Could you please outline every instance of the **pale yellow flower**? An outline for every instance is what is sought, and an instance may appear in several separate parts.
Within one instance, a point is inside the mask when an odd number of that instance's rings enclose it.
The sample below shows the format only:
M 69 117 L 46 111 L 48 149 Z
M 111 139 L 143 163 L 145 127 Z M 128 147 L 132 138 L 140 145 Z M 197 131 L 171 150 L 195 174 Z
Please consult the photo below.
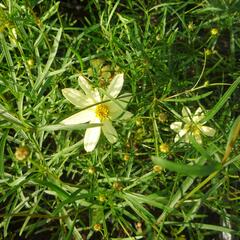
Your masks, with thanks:
M 95 88 L 93 88 L 83 76 L 79 76 L 79 84 L 82 90 L 80 91 L 70 88 L 63 89 L 62 92 L 65 98 L 77 107 L 83 109 L 79 112 L 60 122 L 65 125 L 71 125 L 84 123 L 88 122 L 92 124 L 103 124 L 100 126 L 87 128 L 84 138 L 84 147 L 87 152 L 90 152 L 94 150 L 98 142 L 102 130 L 105 136 L 109 142 L 113 144 L 117 141 L 118 137 L 117 133 L 115 129 L 112 124 L 112 121 L 115 120 L 121 116 L 121 119 L 125 119 L 131 117 L 131 113 L 125 110 L 126 107 L 131 97 L 130 94 L 125 94 L 118 96 L 122 88 L 124 81 L 124 74 L 117 74 L 113 79 L 105 92 L 104 96 L 101 96 L 99 90 Z
M 177 134 L 174 140 L 176 142 L 180 140 L 182 140 L 185 142 L 189 143 L 190 140 L 190 136 L 192 136 L 198 144 L 202 144 L 202 139 L 201 135 L 205 135 L 210 137 L 214 136 L 216 131 L 212 128 L 207 126 L 204 126 L 206 122 L 202 122 L 202 120 L 205 116 L 201 108 L 199 107 L 193 115 L 188 107 L 184 107 L 183 106 L 182 113 L 183 119 L 182 117 L 183 122 L 175 122 L 170 125 L 170 128 L 176 132 L 177 132 Z

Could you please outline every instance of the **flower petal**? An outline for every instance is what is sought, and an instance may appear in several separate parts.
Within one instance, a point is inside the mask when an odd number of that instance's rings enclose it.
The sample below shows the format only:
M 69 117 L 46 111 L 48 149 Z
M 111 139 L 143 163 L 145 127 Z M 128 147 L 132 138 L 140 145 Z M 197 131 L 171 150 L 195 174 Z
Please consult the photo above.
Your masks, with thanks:
M 184 128 L 182 129 L 178 132 L 178 134 L 180 138 L 184 136 L 188 131 L 188 130 Z
M 94 102 L 94 103 L 98 103 L 102 101 L 98 90 L 97 89 L 93 89 L 91 93 L 91 97 Z
M 173 122 L 170 126 L 170 127 L 173 131 L 178 132 L 181 130 L 182 126 L 183 123 L 181 122 Z
M 202 133 L 206 135 L 207 136 L 213 137 L 215 135 L 216 131 L 216 130 L 210 127 L 206 126 L 202 126 L 200 129 Z
M 121 74 L 117 74 L 113 79 L 108 87 L 107 91 L 107 95 L 109 95 L 114 98 L 116 98 L 120 92 L 122 88 L 124 81 L 124 76 L 122 72 Z
M 126 110 L 120 118 L 120 120 L 126 120 L 130 119 L 133 115 L 131 112 L 127 111 Z
M 123 112 L 127 106 L 128 103 L 131 98 L 131 96 L 127 95 L 129 96 L 122 97 L 121 100 L 117 100 L 111 101 L 106 102 L 106 105 L 109 109 L 109 113 L 111 120 L 113 120 L 119 117 Z
M 187 143 L 189 143 L 190 142 L 190 138 L 191 134 L 190 132 L 187 132 L 184 137 L 183 141 Z
M 81 92 L 77 90 L 70 88 L 64 88 L 66 89 L 62 89 L 62 93 L 64 97 L 74 105 L 81 108 L 84 108 L 93 104 L 93 103 L 92 99 L 87 97 Z
M 188 107 L 184 106 L 182 109 L 182 114 L 184 123 L 185 122 L 191 122 L 192 120 L 192 115 L 191 111 Z
M 115 129 L 112 125 L 111 121 L 109 120 L 107 120 L 103 122 L 103 124 L 102 129 L 104 134 L 108 141 L 112 144 L 116 142 L 118 138 L 118 135 Z
M 65 125 L 72 125 L 76 124 L 85 123 L 91 121 L 92 118 L 95 118 L 95 114 L 92 109 L 92 108 L 88 109 L 87 109 L 79 112 L 67 118 L 60 122 Z
M 198 107 L 194 114 L 194 116 L 201 115 L 203 113 L 203 109 L 200 107 Z
M 200 134 L 195 134 L 194 137 L 197 143 L 201 145 L 202 143 L 202 139 Z
M 82 89 L 86 94 L 87 95 L 91 94 L 92 88 L 91 86 L 85 78 L 81 75 L 80 75 L 78 79 L 78 82 L 80 86 Z
M 199 107 L 194 114 L 192 118 L 193 122 L 197 123 L 201 121 L 205 116 L 203 112 L 202 108 Z
M 84 140 L 84 149 L 88 152 L 90 152 L 94 150 L 99 140 L 101 132 L 101 127 L 94 127 L 92 128 L 88 128 L 85 133 Z M 96 119 L 95 120 L 90 122 L 91 123 L 100 123 L 100 121 Z
M 177 134 L 174 139 L 174 143 L 175 142 L 179 141 L 180 138 L 178 134 Z

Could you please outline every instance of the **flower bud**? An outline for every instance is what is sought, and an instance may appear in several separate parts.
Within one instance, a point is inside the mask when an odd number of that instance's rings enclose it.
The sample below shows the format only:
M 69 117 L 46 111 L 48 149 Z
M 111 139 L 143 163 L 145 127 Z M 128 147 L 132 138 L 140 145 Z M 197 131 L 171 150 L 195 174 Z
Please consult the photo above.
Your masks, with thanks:
M 169 151 L 169 145 L 165 143 L 162 143 L 159 148 L 162 153 L 168 153 Z
M 102 227 L 102 225 L 100 224 L 94 224 L 93 229 L 95 229 L 93 230 L 97 232 L 101 231 Z
M 206 56 L 210 56 L 212 53 L 212 51 L 208 49 L 207 50 L 206 48 L 205 53 Z
M 106 196 L 102 194 L 101 193 L 98 197 L 98 200 L 103 203 L 104 202 L 106 201 Z
M 167 121 L 168 117 L 166 113 L 162 112 L 160 114 L 159 112 L 159 117 L 158 117 L 160 122 L 163 123 L 165 123 Z
M 16 159 L 21 161 L 26 159 L 28 157 L 29 153 L 29 149 L 27 147 L 24 146 L 16 148 L 15 155 Z
M 96 172 L 96 168 L 92 166 L 88 168 L 88 173 L 92 175 Z
M 112 186 L 115 190 L 120 191 L 124 188 L 123 187 L 121 183 L 119 182 L 114 182 Z
M 30 67 L 32 67 L 34 64 L 34 60 L 32 59 L 28 59 L 27 61 L 27 65 Z
M 130 158 L 129 154 L 126 153 L 125 155 L 124 153 L 123 160 L 127 162 L 127 160 L 128 162 Z
M 187 28 L 191 31 L 193 31 L 194 27 L 194 26 L 193 22 L 190 22 L 187 27 L 189 27 Z
M 212 28 L 211 31 L 211 35 L 214 36 L 218 35 L 219 32 L 217 28 Z
M 155 165 L 153 168 L 153 172 L 158 173 L 160 173 L 161 172 L 163 168 L 159 165 Z

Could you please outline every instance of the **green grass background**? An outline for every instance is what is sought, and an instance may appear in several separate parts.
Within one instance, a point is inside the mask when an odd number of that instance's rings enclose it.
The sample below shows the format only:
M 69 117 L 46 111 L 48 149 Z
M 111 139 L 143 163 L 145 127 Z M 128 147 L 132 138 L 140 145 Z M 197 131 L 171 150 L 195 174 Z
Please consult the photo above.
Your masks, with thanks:
M 0 239 L 200 239 L 224 239 L 227 235 L 237 240 L 240 236 L 239 203 L 239 176 L 240 160 L 238 135 L 240 106 L 239 102 L 240 14 L 240 2 L 236 0 L 182 1 L 138 0 L 113 1 L 109 0 L 69 1 L 3 0 L 0 9 L 0 199 Z M 96 59 L 101 59 L 113 69 L 120 68 L 125 78 L 123 92 L 130 92 L 133 97 L 127 108 L 134 116 L 127 122 L 116 121 L 115 125 L 119 134 L 119 141 L 111 146 L 102 135 L 95 152 L 86 153 L 83 148 L 84 127 L 77 129 L 59 129 L 56 125 L 65 118 L 78 111 L 62 96 L 61 89 L 68 87 L 79 89 L 77 79 L 80 73 L 87 77 L 89 68 L 95 70 L 90 82 L 96 87 L 106 87 L 109 83 L 100 78 L 99 69 L 94 68 Z M 207 111 L 206 118 L 208 125 L 218 130 L 214 138 L 205 138 L 202 146 L 193 141 L 189 144 L 173 143 L 175 134 L 169 127 L 171 123 L 180 119 L 182 106 L 187 106 L 193 111 L 200 106 Z M 20 145 L 29 148 L 29 157 L 23 161 L 16 160 L 15 151 Z M 199 173 L 192 177 L 190 165 L 209 166 L 209 173 L 203 172 L 208 168 L 200 168 Z M 170 149 L 169 153 L 162 153 L 158 147 L 163 143 L 167 143 Z M 163 164 L 167 164 L 159 173 L 154 164 Z M 217 35 L 211 33 L 212 29 L 217 29 Z M 12 34 L 15 28 L 17 38 Z

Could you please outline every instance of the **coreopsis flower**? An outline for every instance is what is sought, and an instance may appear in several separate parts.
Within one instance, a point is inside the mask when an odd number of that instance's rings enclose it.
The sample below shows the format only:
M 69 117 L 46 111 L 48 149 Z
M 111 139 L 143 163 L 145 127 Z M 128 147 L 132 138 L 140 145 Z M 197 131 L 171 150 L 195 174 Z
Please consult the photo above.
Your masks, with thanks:
M 205 126 L 205 122 L 202 122 L 202 120 L 205 116 L 201 108 L 199 107 L 193 115 L 188 107 L 183 107 L 182 112 L 182 121 L 184 122 L 175 122 L 170 125 L 170 128 L 176 132 L 177 134 L 174 140 L 176 142 L 181 139 L 186 142 L 189 143 L 190 139 L 190 136 L 192 136 L 198 144 L 202 144 L 202 139 L 201 135 L 204 135 L 212 137 L 214 136 L 216 131 L 212 128 L 207 126 Z
M 118 137 L 117 133 L 115 129 L 112 124 L 112 121 L 118 118 L 125 119 L 131 117 L 131 113 L 125 110 L 126 107 L 131 97 L 130 94 L 125 94 L 118 96 L 122 88 L 124 81 L 124 74 L 117 74 L 113 79 L 108 87 L 102 97 L 100 92 L 104 92 L 92 87 L 84 77 L 82 76 L 79 77 L 79 84 L 82 90 L 80 91 L 70 88 L 63 89 L 62 92 L 65 98 L 77 107 L 82 109 L 81 111 L 69 117 L 61 122 L 62 124 L 67 125 L 71 125 L 85 123 L 89 122 L 91 124 L 101 124 L 100 126 L 92 127 L 87 129 L 85 133 L 84 140 L 84 147 L 87 152 L 90 152 L 94 150 L 97 144 L 100 137 L 101 131 L 103 131 L 103 133 L 109 142 L 113 144 L 117 141 Z

